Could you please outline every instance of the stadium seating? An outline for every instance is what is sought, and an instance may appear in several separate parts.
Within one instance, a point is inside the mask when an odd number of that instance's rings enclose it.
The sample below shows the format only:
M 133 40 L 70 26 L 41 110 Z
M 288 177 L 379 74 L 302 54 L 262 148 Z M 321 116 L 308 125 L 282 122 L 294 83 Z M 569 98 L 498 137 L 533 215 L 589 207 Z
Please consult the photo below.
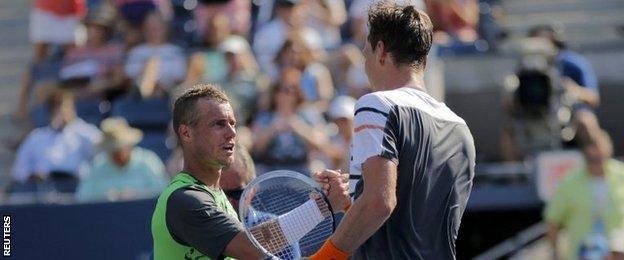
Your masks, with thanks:
M 144 136 L 138 146 L 144 148 L 154 151 L 159 157 L 165 163 L 169 157 L 171 153 L 170 145 L 168 145 L 167 138 L 167 133 L 159 131 L 150 131 L 144 132 Z
M 506 15 L 502 27 L 509 31 L 512 39 L 516 39 L 525 35 L 528 29 L 536 25 L 547 24 L 553 24 L 564 27 L 564 38 L 574 49 L 599 49 L 618 46 L 622 46 L 624 40 L 621 29 L 624 24 L 624 16 L 621 15 L 624 10 L 624 2 L 617 0 L 553 0 L 549 1 L 529 0 L 519 0 L 515 1 L 502 1 Z
M 167 144 L 167 131 L 168 125 L 171 119 L 171 114 L 169 106 L 169 100 L 165 98 L 138 99 L 130 97 L 125 97 L 112 103 L 111 116 L 117 116 L 125 118 L 131 126 L 135 127 L 142 130 L 144 134 L 143 140 L 139 144 L 139 146 L 153 151 L 165 162 L 169 156 L 171 151 Z
M 77 116 L 82 119 L 86 122 L 95 125 L 99 127 L 100 122 L 107 116 L 108 112 L 105 103 L 102 101 L 84 100 L 74 102 Z M 32 123 L 34 127 L 41 127 L 45 126 L 49 124 L 49 112 L 45 106 L 34 107 L 30 113 L 30 118 Z
M 138 128 L 144 131 L 150 131 L 155 130 L 166 131 L 168 123 L 171 119 L 171 113 L 169 107 L 169 100 L 167 99 L 154 98 L 141 100 L 128 97 L 125 97 L 112 103 L 111 116 L 117 116 L 125 118 L 131 126 Z

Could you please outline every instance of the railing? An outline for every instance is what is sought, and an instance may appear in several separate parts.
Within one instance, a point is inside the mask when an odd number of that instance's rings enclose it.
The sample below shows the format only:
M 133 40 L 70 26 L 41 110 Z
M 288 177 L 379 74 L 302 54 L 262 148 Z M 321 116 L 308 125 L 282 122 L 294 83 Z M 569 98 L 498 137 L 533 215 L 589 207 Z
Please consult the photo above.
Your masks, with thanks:
M 474 260 L 481 260 L 500 259 L 511 255 L 517 252 L 529 244 L 544 236 L 547 231 L 547 224 L 544 222 L 540 222 L 520 232 L 515 236 L 504 241 L 481 254 L 474 258 Z

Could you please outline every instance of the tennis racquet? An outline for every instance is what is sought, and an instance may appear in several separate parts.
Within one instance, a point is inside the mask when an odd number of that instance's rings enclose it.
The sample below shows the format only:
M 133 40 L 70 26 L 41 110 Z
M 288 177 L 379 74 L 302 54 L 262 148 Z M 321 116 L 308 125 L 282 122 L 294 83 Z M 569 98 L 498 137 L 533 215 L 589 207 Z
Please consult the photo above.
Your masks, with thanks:
M 256 247 L 263 251 L 268 257 L 282 259 L 297 259 L 314 254 L 334 231 L 335 225 L 331 206 L 315 181 L 298 172 L 282 170 L 278 170 L 264 174 L 252 181 L 244 190 L 241 197 L 239 207 L 239 215 L 244 226 L 248 237 Z

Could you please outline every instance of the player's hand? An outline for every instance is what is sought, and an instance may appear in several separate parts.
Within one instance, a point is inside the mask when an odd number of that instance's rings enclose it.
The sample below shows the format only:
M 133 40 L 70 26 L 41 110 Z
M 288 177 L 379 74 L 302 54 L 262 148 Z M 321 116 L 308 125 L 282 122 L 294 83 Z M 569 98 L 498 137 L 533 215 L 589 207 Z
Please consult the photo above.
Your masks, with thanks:
M 349 175 L 346 173 L 342 173 L 341 170 L 330 170 L 328 169 L 323 171 L 312 173 L 312 177 L 321 187 L 325 195 L 326 194 L 327 195 L 329 191 L 330 186 L 329 184 L 330 180 L 335 178 L 340 180 L 345 183 L 348 183 L 349 179 Z
M 320 172 L 316 172 L 312 174 L 312 178 L 317 182 L 323 191 L 324 195 L 328 195 L 330 187 L 329 183 L 331 178 L 338 178 L 342 175 L 341 174 L 340 170 L 335 171 L 333 170 L 325 170 Z
M 260 245 L 264 248 L 271 253 L 277 253 L 288 245 L 283 232 L 281 228 L 279 228 L 279 224 L 277 219 L 272 219 L 261 223 L 251 228 L 251 232 Z
M 344 182 L 342 178 L 335 178 L 330 180 L 330 187 L 329 191 L 328 198 L 333 209 L 337 212 L 342 211 L 346 211 L 350 207 L 351 203 L 351 198 L 349 195 L 349 191 L 348 182 Z
M 322 188 L 324 193 L 326 194 L 329 200 L 331 205 L 335 212 L 344 211 L 350 207 L 351 203 L 351 199 L 349 195 L 348 186 L 348 174 L 344 174 L 339 171 L 329 170 L 324 170 L 326 171 L 318 172 L 313 174 L 313 178 L 317 181 Z

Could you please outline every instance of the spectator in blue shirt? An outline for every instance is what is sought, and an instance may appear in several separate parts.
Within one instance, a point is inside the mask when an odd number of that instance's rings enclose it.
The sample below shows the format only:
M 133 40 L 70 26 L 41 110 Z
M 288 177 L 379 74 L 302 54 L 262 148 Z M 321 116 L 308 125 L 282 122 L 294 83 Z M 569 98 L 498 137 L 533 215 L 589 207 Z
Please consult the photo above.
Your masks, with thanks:
M 103 151 L 94 158 L 93 162 L 83 175 L 84 179 L 80 182 L 76 196 L 78 201 L 113 201 L 155 196 L 165 188 L 167 181 L 164 164 L 154 152 L 135 146 L 142 138 L 143 134 L 140 130 L 130 127 L 124 118 L 108 118 L 102 122 L 101 126 L 103 137 L 99 145 Z
M 59 90 L 51 93 L 46 100 L 46 104 L 50 117 L 49 125 L 33 130 L 18 149 L 11 173 L 14 181 L 19 184 L 34 183 L 58 177 L 77 179 L 78 170 L 81 166 L 91 160 L 96 151 L 95 143 L 100 139 L 101 133 L 96 126 L 87 123 L 77 117 L 72 94 L 68 92 Z

